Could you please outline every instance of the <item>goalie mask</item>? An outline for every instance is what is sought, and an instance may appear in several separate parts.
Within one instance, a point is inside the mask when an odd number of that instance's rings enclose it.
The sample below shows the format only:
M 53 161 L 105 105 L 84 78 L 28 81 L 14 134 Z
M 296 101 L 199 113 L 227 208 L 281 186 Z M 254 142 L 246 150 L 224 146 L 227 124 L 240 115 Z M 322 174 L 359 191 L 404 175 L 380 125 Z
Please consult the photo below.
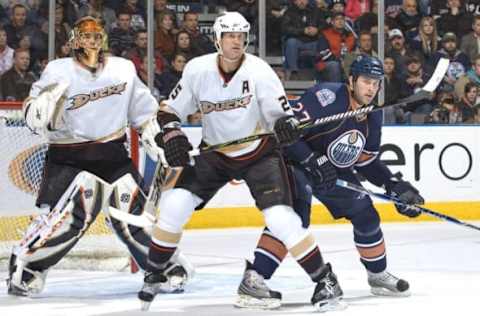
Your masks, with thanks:
M 78 20 L 74 25 L 74 27 L 71 33 L 70 42 L 76 59 L 88 68 L 92 72 L 96 71 L 98 67 L 103 61 L 104 56 L 103 53 L 103 46 L 106 35 L 100 21 L 90 16 L 88 16 Z
M 240 13 L 236 12 L 224 12 L 223 14 L 216 18 L 215 22 L 213 26 L 215 45 L 218 52 L 221 56 L 223 54 L 220 42 L 223 33 L 234 32 L 238 32 L 245 33 L 244 53 L 246 50 L 249 42 L 249 38 L 250 24 Z

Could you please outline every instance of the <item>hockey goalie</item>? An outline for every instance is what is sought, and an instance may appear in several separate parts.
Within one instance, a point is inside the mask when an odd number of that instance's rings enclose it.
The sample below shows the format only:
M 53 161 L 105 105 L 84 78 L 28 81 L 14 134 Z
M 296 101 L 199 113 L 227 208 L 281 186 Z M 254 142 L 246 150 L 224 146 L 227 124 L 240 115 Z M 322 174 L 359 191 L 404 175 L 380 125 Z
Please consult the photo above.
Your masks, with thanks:
M 146 129 L 160 131 L 155 116 L 159 106 L 148 89 L 138 78 L 133 64 L 126 59 L 106 56 L 102 48 L 105 38 L 105 33 L 99 21 L 92 17 L 84 17 L 75 23 L 70 39 L 74 56 L 50 61 L 40 79 L 33 84 L 30 93 L 23 106 L 23 113 L 28 127 L 35 133 L 43 133 L 48 140 L 49 144 L 43 177 L 36 204 L 41 214 L 28 227 L 21 242 L 14 247 L 9 263 L 8 294 L 24 296 L 40 292 L 44 286 L 47 272 L 72 249 L 101 211 L 112 207 L 131 214 L 141 215 L 146 198 L 140 193 L 142 180 L 128 155 L 125 145 L 127 127 L 132 126 L 141 133 Z M 107 219 L 115 233 L 126 246 L 139 267 L 145 270 L 149 264 L 147 257 L 150 237 L 147 231 L 111 217 Z M 181 291 L 193 269 L 178 253 L 169 263 L 169 277 L 165 284 L 165 291 Z M 148 140 L 144 144 L 148 152 Z

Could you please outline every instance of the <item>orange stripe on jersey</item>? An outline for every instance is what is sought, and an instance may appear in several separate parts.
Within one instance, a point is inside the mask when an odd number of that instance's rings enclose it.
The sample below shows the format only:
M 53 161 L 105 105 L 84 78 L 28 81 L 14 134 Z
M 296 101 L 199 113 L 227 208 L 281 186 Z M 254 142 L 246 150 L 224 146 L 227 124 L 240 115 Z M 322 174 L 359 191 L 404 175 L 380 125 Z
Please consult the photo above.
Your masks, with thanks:
M 361 247 L 357 246 L 357 249 L 361 257 L 367 259 L 372 259 L 381 256 L 386 253 L 385 252 L 385 244 L 383 240 L 381 243 L 372 247 Z
M 270 253 L 280 260 L 281 260 L 287 255 L 288 251 L 284 245 L 283 243 L 271 236 L 264 234 L 263 234 L 260 239 L 258 243 L 257 248 L 260 248 Z

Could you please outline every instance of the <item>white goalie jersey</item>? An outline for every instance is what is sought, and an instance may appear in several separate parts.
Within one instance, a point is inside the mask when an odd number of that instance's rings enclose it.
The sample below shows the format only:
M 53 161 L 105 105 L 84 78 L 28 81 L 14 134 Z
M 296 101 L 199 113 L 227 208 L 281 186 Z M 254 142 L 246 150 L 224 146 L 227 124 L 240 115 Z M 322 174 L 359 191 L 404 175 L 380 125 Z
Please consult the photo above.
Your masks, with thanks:
M 174 110 L 181 120 L 185 121 L 188 115 L 200 110 L 202 117 L 202 137 L 204 142 L 210 145 L 218 144 L 259 133 L 272 131 L 275 121 L 279 118 L 288 114 L 292 115 L 283 87 L 278 77 L 268 64 L 254 55 L 246 54 L 242 64 L 233 76 L 230 81 L 226 81 L 219 69 L 217 52 L 195 58 L 188 62 L 184 70 L 182 78 L 164 103 Z M 254 150 L 261 141 L 256 141 L 236 147 L 227 153 L 230 157 L 238 156 Z
M 42 91 L 59 82 L 68 83 L 67 97 L 62 99 L 63 105 L 62 114 L 57 129 L 45 131 L 45 134 L 50 143 L 64 144 L 94 141 L 105 142 L 118 138 L 124 135 L 128 126 L 139 128 L 158 111 L 158 104 L 148 88 L 140 80 L 136 74 L 136 70 L 132 62 L 123 58 L 115 57 L 107 57 L 104 68 L 93 74 L 71 58 L 64 58 L 51 61 L 43 72 L 40 79 L 31 86 L 30 97 L 36 98 Z

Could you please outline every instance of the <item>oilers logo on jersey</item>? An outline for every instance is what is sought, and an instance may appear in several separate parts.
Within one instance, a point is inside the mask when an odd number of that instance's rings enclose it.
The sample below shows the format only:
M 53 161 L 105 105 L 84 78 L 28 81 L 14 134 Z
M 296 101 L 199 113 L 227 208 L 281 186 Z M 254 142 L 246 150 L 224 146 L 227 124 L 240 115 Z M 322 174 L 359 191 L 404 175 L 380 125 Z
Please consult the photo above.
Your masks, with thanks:
M 332 163 L 336 166 L 340 168 L 346 168 L 351 166 L 355 164 L 359 158 L 366 143 L 366 139 L 364 135 L 358 130 L 349 130 L 342 134 L 330 143 L 328 147 L 327 152 L 328 157 Z

